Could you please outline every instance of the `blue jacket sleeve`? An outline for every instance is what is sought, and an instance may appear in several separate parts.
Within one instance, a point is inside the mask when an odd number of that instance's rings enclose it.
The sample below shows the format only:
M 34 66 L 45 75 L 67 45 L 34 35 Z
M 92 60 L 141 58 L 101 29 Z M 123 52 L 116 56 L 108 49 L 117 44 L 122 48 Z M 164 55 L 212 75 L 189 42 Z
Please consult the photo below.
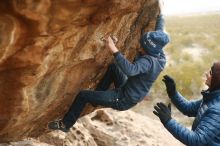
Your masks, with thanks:
M 157 20 L 155 30 L 158 31 L 164 31 L 164 20 L 163 15 L 159 15 L 157 18 Z
M 190 101 L 186 100 L 178 91 L 172 98 L 171 96 L 171 100 L 173 103 L 177 108 L 177 109 L 185 115 L 189 116 L 190 117 L 195 117 L 197 114 L 199 108 L 202 102 L 202 99 L 198 100 Z
M 115 61 L 116 63 L 122 71 L 124 73 L 128 76 L 133 76 L 143 73 L 147 72 L 151 67 L 152 63 L 153 62 L 149 59 L 145 58 L 141 58 L 137 60 L 132 63 L 131 63 L 125 58 L 124 57 L 120 52 L 116 52 L 118 53 L 114 54 Z
M 220 113 L 219 109 L 212 109 L 211 108 L 207 110 L 205 114 L 200 121 L 200 122 L 195 131 L 192 131 L 190 130 L 178 123 L 173 119 L 170 120 L 165 126 L 166 128 L 173 136 L 184 144 L 188 146 L 203 146 L 209 144 L 214 138 L 220 134 Z
M 155 31 L 164 31 L 164 25 L 165 21 L 163 15 L 158 15 L 157 18 L 156 22 Z M 142 28 L 141 33 L 142 36 L 144 33 L 144 28 Z
M 163 48 L 160 53 L 160 59 L 162 59 L 166 60 L 166 56 L 163 50 Z

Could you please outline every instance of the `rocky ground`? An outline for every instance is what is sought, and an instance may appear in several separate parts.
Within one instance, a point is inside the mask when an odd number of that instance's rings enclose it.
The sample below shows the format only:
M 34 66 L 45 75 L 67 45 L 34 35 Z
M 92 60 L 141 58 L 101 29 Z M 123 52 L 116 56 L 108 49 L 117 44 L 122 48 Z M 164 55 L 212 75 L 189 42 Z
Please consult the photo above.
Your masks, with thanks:
M 13 142 L 6 144 L 0 144 L 3 146 L 50 146 L 48 145 L 57 146 L 111 146 L 168 146 L 166 145 L 175 146 L 184 146 L 180 142 L 176 140 L 173 136 L 168 133 L 161 123 L 157 119 L 153 119 L 136 113 L 130 110 L 128 111 L 117 112 L 117 111 L 110 109 L 102 109 L 94 112 L 80 119 L 71 130 L 68 134 L 62 132 L 56 131 L 50 132 L 36 139 L 28 139 L 21 141 L 17 142 Z

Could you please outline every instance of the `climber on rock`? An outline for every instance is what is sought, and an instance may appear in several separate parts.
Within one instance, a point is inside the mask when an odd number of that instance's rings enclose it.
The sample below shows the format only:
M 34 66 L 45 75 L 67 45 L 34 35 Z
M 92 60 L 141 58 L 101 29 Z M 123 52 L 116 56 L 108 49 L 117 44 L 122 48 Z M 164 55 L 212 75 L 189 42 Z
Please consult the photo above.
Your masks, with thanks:
M 70 128 L 74 125 L 84 108 L 87 103 L 97 106 L 98 105 L 115 109 L 121 111 L 127 110 L 134 106 L 141 101 L 148 93 L 152 85 L 159 75 L 164 68 L 166 63 L 166 59 L 163 50 L 164 46 L 169 42 L 169 38 L 168 34 L 164 32 L 164 20 L 161 12 L 157 19 L 156 26 L 154 31 L 147 32 L 142 35 L 140 41 L 141 48 L 136 58 L 132 63 L 125 58 L 115 45 L 111 37 L 107 37 L 105 40 L 105 44 L 113 54 L 115 63 L 109 65 L 106 72 L 94 91 L 90 90 L 83 90 L 79 92 L 71 106 L 68 112 L 64 115 L 63 119 L 53 121 L 48 123 L 48 128 L 52 130 L 60 130 L 64 132 L 68 132 Z M 110 83 L 114 83 L 115 88 L 110 90 L 109 89 Z M 161 3 L 160 8 L 161 10 Z
M 168 95 L 174 105 L 185 115 L 192 117 L 196 117 L 192 125 L 192 129 L 190 130 L 182 125 L 176 122 L 171 116 L 171 109 L 169 105 L 168 107 L 163 103 L 159 103 L 154 107 L 155 109 L 154 114 L 158 116 L 165 127 L 173 136 L 184 144 L 188 146 L 220 146 L 220 62 L 218 62 L 213 64 L 210 71 L 206 73 L 206 79 L 205 83 L 208 87 L 208 89 L 201 92 L 203 98 L 201 99 L 190 101 L 186 100 L 176 89 L 176 85 L 174 79 L 166 75 L 163 80 L 165 83 Z

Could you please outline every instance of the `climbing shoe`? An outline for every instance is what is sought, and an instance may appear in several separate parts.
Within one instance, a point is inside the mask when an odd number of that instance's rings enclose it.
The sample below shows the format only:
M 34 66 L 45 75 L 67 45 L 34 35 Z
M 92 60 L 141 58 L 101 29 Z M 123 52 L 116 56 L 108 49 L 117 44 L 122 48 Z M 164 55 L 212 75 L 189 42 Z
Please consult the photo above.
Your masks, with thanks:
M 69 132 L 69 128 L 66 128 L 66 127 L 63 123 L 61 119 L 53 121 L 52 121 L 48 123 L 48 128 L 51 130 L 60 130 L 64 132 Z

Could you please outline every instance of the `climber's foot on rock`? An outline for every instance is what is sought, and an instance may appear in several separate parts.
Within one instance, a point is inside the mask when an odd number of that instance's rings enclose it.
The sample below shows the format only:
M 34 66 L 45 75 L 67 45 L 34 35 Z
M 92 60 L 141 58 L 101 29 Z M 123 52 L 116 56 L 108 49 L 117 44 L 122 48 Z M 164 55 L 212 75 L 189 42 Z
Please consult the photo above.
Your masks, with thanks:
M 71 129 L 67 128 L 66 127 L 63 123 L 61 119 L 53 121 L 52 121 L 48 123 L 48 129 L 53 130 L 60 130 L 64 132 L 69 132 L 69 130 Z

